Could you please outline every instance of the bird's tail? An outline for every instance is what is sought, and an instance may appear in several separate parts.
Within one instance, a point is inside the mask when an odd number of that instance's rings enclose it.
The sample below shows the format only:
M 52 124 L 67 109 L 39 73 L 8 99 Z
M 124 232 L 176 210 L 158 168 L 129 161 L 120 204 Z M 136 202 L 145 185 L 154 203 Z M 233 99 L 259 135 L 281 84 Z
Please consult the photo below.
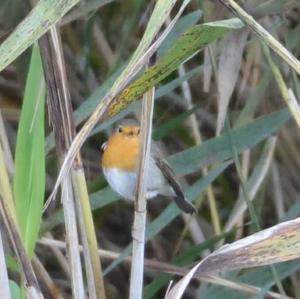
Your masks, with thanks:
M 188 201 L 185 197 L 181 187 L 177 179 L 175 174 L 169 165 L 164 160 L 160 159 L 156 159 L 156 163 L 158 167 L 159 167 L 165 178 L 169 184 L 173 192 L 172 191 L 172 196 L 175 202 L 180 209 L 185 212 L 191 214 L 195 212 L 196 212 L 196 210 L 193 204 Z

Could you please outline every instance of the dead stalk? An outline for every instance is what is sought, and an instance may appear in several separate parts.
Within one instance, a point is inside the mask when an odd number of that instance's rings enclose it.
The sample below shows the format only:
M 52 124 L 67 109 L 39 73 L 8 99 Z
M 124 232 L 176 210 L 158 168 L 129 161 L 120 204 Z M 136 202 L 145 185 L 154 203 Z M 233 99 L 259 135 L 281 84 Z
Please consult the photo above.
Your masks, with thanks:
M 131 275 L 130 282 L 130 290 L 129 299 L 142 299 L 144 264 L 145 230 L 146 226 L 146 195 L 150 154 L 151 143 L 152 123 L 154 100 L 154 96 L 155 88 L 151 88 L 143 97 L 143 101 L 141 123 L 141 136 L 142 140 L 139 167 L 137 175 L 137 190 L 135 202 L 135 206 L 134 221 L 132 231 L 133 246 L 132 253 Z

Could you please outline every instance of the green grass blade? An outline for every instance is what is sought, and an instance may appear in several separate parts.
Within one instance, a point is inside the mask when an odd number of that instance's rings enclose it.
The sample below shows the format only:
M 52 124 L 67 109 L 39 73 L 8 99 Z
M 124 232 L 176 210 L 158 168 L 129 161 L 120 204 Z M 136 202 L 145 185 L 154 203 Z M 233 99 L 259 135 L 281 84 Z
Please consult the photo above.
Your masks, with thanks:
M 36 241 L 38 236 L 41 220 L 44 197 L 45 185 L 45 163 L 44 140 L 44 116 L 45 94 L 45 85 L 41 59 L 38 47 L 34 45 L 29 70 L 26 85 L 24 98 L 18 130 L 15 158 L 14 193 L 15 198 L 17 215 L 25 248 L 29 256 L 32 256 Z
M 13 61 L 24 51 L 30 46 L 40 37 L 53 25 L 67 12 L 77 3 L 80 1 L 78 0 L 48 0 L 46 1 L 39 1 L 37 5 L 33 9 L 29 15 L 20 23 L 9 37 L 1 44 L 0 49 L 0 72 L 8 65 Z
M 21 293 L 22 295 L 21 289 L 17 283 L 11 280 L 9 281 L 9 285 L 11 293 L 12 299 L 18 299 L 22 298 L 21 295 L 22 297 Z
M 196 24 L 200 19 L 202 15 L 202 11 L 198 10 L 196 10 L 180 18 L 173 28 L 172 29 L 166 38 L 162 43 L 158 50 L 158 57 L 159 57 L 165 54 L 174 44 L 177 38 L 186 31 L 190 27 Z
M 239 28 L 243 25 L 235 19 L 230 19 L 217 22 L 202 24 L 193 26 L 177 39 L 177 40 L 173 47 L 160 59 L 156 65 L 148 69 L 135 81 L 126 88 L 123 91 L 120 95 L 112 104 L 109 109 L 109 115 L 112 116 L 118 113 L 126 107 L 130 103 L 138 99 L 149 89 L 159 83 L 169 75 L 188 59 L 209 44 L 225 35 L 228 32 L 233 29 Z

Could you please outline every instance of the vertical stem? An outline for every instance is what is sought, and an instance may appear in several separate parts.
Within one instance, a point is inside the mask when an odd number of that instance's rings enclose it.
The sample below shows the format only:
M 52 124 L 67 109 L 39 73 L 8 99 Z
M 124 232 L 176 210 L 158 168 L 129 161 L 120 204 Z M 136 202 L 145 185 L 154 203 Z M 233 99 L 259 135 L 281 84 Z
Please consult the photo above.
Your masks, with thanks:
M 72 179 L 74 190 L 76 196 L 74 196 L 71 184 L 71 174 L 68 180 L 68 196 L 72 195 L 72 199 L 63 199 L 65 217 L 69 217 L 69 222 L 70 227 L 65 229 L 70 233 L 69 241 L 75 243 L 68 249 L 78 251 L 70 254 L 70 258 L 75 259 L 70 263 L 77 268 L 71 269 L 72 275 L 72 281 L 73 291 L 79 290 L 79 285 L 83 289 L 82 270 L 79 264 L 81 263 L 78 249 L 79 245 L 78 241 L 77 226 L 75 211 L 68 210 L 75 208 L 74 202 L 76 201 L 77 213 L 79 228 L 84 250 L 84 257 L 89 295 L 91 299 L 106 299 L 105 294 L 100 261 L 97 251 L 97 243 L 93 221 L 82 163 L 79 152 L 76 156 L 76 160 L 73 166 Z M 49 103 L 54 133 L 57 145 L 59 157 L 64 157 L 75 134 L 75 127 L 72 115 L 72 110 L 66 73 L 60 37 L 58 30 L 54 27 L 52 27 L 49 34 L 39 42 L 43 49 L 43 56 L 46 73 L 46 80 L 49 87 L 50 99 Z M 78 265 L 74 265 L 76 258 Z M 73 281 L 76 278 L 81 281 Z M 77 271 L 81 272 L 80 277 Z M 73 239 L 73 234 L 76 235 Z
M 221 235 L 221 225 L 218 212 L 216 201 L 213 190 L 212 185 L 208 185 L 206 193 L 210 209 L 210 213 L 214 229 L 215 235 Z M 202 144 L 202 139 L 197 120 L 195 114 L 191 114 L 188 118 L 192 132 L 192 134 L 196 144 Z M 182 89 L 184 97 L 186 101 L 188 109 L 192 109 L 193 105 L 192 101 L 192 97 L 189 85 L 187 81 L 183 81 L 182 85 Z M 181 65 L 178 70 L 178 72 L 181 77 L 185 75 L 185 69 L 183 65 Z M 205 177 L 208 173 L 208 169 L 203 167 L 202 172 Z
M 39 42 L 41 49 L 45 78 L 48 89 L 48 102 L 49 112 L 54 132 L 58 155 L 61 161 L 62 161 L 69 145 L 73 127 L 70 127 L 70 120 L 69 107 L 64 105 L 66 100 L 68 97 L 68 89 L 63 78 L 60 73 L 65 72 L 61 56 L 60 57 L 56 56 L 55 48 L 57 39 L 55 28 L 51 28 L 50 32 L 41 38 Z M 62 189 L 62 201 L 65 221 L 66 237 L 68 241 L 68 253 L 71 276 L 72 292 L 73 298 L 78 299 L 84 298 L 84 287 L 81 262 L 80 256 L 78 248 L 79 246 L 77 225 L 76 216 L 73 197 L 74 198 L 70 175 L 66 175 L 61 183 Z
M 64 210 L 66 232 L 67 242 L 69 250 L 68 250 L 70 265 L 72 289 L 73 291 L 73 298 L 80 299 L 85 298 L 81 262 L 79 250 L 79 244 L 77 232 L 77 228 L 75 208 L 73 198 L 74 198 L 70 175 L 68 176 L 62 181 L 62 202 Z
M 133 242 L 132 259 L 130 285 L 130 290 L 129 299 L 142 299 L 143 282 L 144 262 L 145 232 L 146 222 L 146 195 L 149 163 L 151 143 L 152 123 L 154 100 L 154 95 L 155 89 L 154 87 L 144 94 L 143 100 L 141 124 L 141 152 L 137 177 L 137 190 L 135 202 L 134 225 L 133 223 L 132 234 Z
M 0 298 L 4 298 L 11 299 L 11 296 L 9 286 L 9 282 L 7 273 L 7 269 L 5 260 L 5 256 L 2 239 L 1 234 L 1 230 L 0 233 L 0 287 Z
M 77 196 L 76 200 L 80 209 L 81 231 L 84 252 L 86 263 L 90 269 L 86 276 L 91 276 L 91 282 L 94 286 L 94 298 L 105 299 L 106 297 L 103 278 L 102 271 L 100 255 L 98 253 L 98 246 L 97 242 L 95 229 L 93 221 L 93 217 L 90 204 L 88 191 L 84 173 L 83 168 L 80 168 L 73 172 L 73 180 Z M 91 299 L 93 298 L 92 294 L 89 294 Z

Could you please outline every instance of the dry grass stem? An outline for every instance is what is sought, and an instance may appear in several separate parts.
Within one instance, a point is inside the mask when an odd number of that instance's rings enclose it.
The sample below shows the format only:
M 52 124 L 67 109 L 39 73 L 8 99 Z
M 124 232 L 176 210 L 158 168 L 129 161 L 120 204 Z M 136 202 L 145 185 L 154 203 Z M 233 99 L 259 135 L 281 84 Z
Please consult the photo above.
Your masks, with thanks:
M 5 260 L 5 256 L 2 239 L 1 234 L 1 230 L 0 233 L 0 286 L 1 284 L 0 291 L 0 298 L 12 299 L 11 298 L 11 296 L 9 286 L 8 276 L 7 272 L 7 268 Z
M 300 63 L 298 59 L 289 51 L 278 41 L 266 30 L 257 22 L 253 18 L 253 17 L 244 10 L 233 0 L 216 0 L 223 4 L 229 9 L 238 17 L 249 26 L 256 35 L 276 53 L 296 71 L 300 76 Z
M 139 163 L 139 168 L 137 174 L 137 179 L 135 203 L 134 223 L 132 229 L 132 240 L 133 245 L 132 252 L 132 258 L 130 283 L 129 299 L 140 299 L 142 298 L 144 270 L 144 255 L 147 206 L 147 181 L 150 179 L 148 175 L 149 171 L 150 152 L 151 148 L 152 123 L 154 104 L 154 96 L 155 88 L 151 88 L 143 97 L 143 101 L 141 123 L 141 153 Z
M 215 285 L 227 287 L 236 290 L 255 295 L 260 293 L 263 289 L 247 284 L 234 282 L 230 280 L 214 275 L 202 273 L 203 274 L 196 274 L 194 278 L 200 281 L 215 284 Z M 176 266 L 166 263 L 159 261 L 146 259 L 144 260 L 145 268 L 150 271 L 154 271 L 163 272 L 175 275 L 183 276 L 187 274 L 188 270 L 185 268 Z M 61 249 L 66 249 L 66 243 L 62 241 L 51 239 L 46 238 L 42 238 L 38 243 L 44 246 L 54 246 Z M 106 250 L 97 250 L 102 259 L 113 260 L 120 258 L 120 253 L 115 252 Z M 291 297 L 282 295 L 274 292 L 267 292 L 266 294 L 267 298 L 282 299 L 292 299 Z M 132 260 L 131 255 L 123 261 L 129 264 Z M 83 251 L 82 246 L 80 246 L 80 250 Z
M 157 49 L 162 42 L 176 23 L 189 1 L 185 0 L 177 13 L 170 23 L 161 34 L 138 58 L 131 61 L 123 73 L 115 83 L 110 92 L 105 95 L 94 111 L 78 133 L 74 139 L 70 147 L 62 165 L 54 187 L 45 205 L 46 210 L 52 200 L 55 196 L 58 190 L 58 188 L 63 177 L 68 173 L 73 162 L 78 152 L 88 136 L 99 120 L 103 118 L 112 104 L 114 100 L 130 82 L 134 77 L 146 64 L 150 58 L 157 50 Z

